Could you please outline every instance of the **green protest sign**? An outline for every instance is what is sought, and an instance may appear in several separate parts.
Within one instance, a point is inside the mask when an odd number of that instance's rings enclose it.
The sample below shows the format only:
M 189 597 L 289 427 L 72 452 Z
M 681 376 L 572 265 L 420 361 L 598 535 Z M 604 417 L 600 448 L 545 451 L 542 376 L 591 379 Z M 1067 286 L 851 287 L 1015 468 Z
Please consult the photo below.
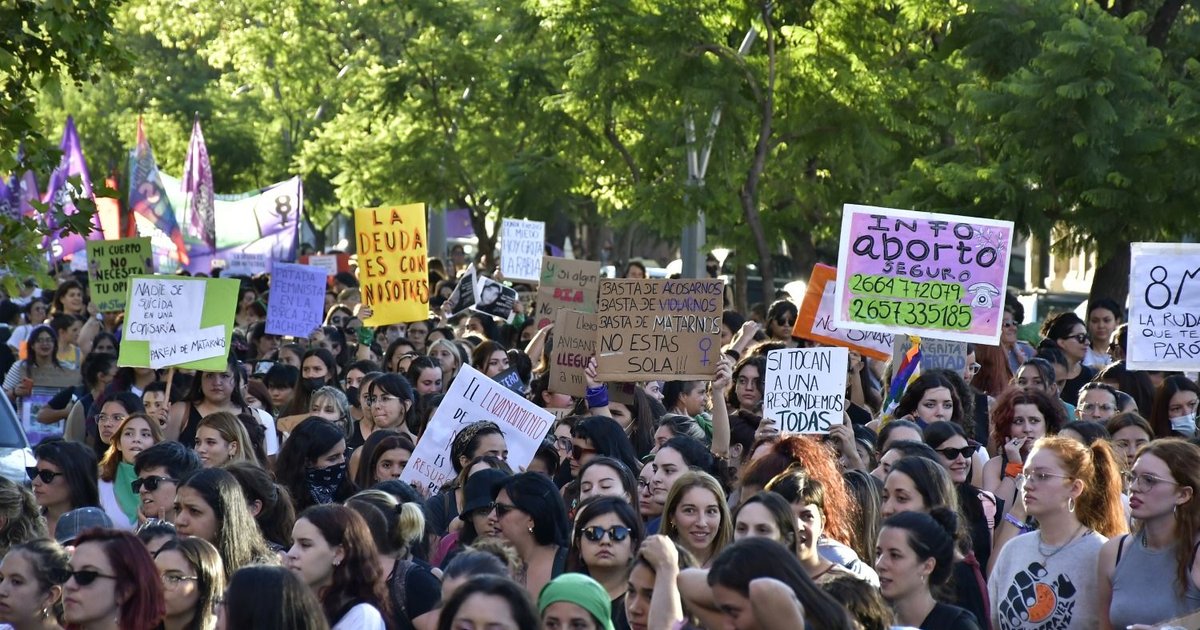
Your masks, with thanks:
M 129 278 L 126 313 L 118 363 L 122 367 L 143 367 L 156 368 L 175 367 L 218 372 L 225 370 L 233 329 L 239 281 L 231 279 L 198 278 L 177 276 L 134 276 Z
M 152 251 L 149 237 L 112 240 L 96 240 L 87 242 L 87 252 L 89 287 L 92 299 L 100 312 L 116 312 L 125 310 L 128 290 L 128 277 L 153 273 Z

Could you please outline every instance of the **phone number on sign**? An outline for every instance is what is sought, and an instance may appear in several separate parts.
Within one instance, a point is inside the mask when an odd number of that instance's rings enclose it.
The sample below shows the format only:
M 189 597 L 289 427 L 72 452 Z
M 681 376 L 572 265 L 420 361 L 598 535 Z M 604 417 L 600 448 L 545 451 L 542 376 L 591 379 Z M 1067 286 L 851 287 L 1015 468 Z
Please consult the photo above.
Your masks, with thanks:
M 903 301 L 872 298 L 853 298 L 850 303 L 850 319 L 857 322 L 939 329 L 965 330 L 971 328 L 972 314 L 970 305 Z
M 879 275 L 855 274 L 850 278 L 850 291 L 857 294 L 905 299 L 913 299 L 944 303 L 959 303 L 963 296 L 963 288 L 961 283 L 931 281 L 927 282 L 916 282 L 905 279 Z

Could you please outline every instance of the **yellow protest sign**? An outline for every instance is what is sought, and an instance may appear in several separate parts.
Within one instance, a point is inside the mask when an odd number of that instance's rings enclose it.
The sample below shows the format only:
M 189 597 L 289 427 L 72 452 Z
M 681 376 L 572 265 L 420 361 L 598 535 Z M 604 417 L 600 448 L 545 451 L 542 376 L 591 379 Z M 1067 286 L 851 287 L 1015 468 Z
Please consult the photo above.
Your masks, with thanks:
M 424 204 L 355 209 L 358 275 L 363 303 L 372 309 L 373 315 L 363 323 L 369 326 L 377 326 L 428 319 L 429 288 L 428 283 L 425 209 Z

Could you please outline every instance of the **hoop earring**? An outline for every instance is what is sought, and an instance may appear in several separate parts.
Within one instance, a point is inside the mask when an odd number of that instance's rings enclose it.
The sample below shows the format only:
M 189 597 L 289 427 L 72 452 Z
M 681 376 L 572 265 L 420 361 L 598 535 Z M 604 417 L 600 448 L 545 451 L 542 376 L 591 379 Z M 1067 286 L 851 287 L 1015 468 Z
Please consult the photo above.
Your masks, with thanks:
M 1067 508 L 1070 513 L 1075 513 L 1076 502 L 1074 497 L 1069 497 L 1067 503 Z

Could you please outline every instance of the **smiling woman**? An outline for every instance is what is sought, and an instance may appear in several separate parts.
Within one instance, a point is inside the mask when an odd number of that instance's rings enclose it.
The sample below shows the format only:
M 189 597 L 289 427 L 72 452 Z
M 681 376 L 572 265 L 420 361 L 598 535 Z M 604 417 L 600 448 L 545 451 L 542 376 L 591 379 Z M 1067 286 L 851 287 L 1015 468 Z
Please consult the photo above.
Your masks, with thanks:
M 704 566 L 708 566 L 717 553 L 733 539 L 732 519 L 720 483 L 712 476 L 702 472 L 691 471 L 685 473 L 676 479 L 667 493 L 660 532 L 686 549 Z
M 100 464 L 99 473 L 99 489 L 101 504 L 114 523 L 129 526 L 138 523 L 138 512 L 141 502 L 139 494 L 132 489 L 132 483 L 138 478 L 134 464 L 136 455 L 162 441 L 163 435 L 158 422 L 151 419 L 143 413 L 136 413 L 124 419 L 117 428 L 113 440 Z

